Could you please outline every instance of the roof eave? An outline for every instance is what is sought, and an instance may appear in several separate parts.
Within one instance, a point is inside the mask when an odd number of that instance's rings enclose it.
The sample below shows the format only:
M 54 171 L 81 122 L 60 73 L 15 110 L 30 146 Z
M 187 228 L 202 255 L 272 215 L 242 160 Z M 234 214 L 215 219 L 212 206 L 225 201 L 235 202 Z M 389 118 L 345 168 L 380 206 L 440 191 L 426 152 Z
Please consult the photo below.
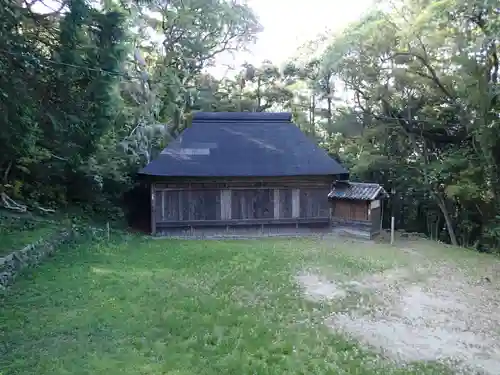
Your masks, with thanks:
M 278 177 L 311 177 L 316 176 L 321 177 L 326 176 L 330 176 L 333 178 L 336 176 L 344 174 L 345 173 L 328 173 L 298 174 L 277 174 L 261 175 L 263 174 L 255 175 L 250 174 L 234 175 L 174 175 L 154 174 L 147 172 L 140 171 L 136 173 L 139 175 L 155 177 L 174 178 L 240 178 L 245 177 L 252 178 L 256 178 L 263 177 L 261 178 Z

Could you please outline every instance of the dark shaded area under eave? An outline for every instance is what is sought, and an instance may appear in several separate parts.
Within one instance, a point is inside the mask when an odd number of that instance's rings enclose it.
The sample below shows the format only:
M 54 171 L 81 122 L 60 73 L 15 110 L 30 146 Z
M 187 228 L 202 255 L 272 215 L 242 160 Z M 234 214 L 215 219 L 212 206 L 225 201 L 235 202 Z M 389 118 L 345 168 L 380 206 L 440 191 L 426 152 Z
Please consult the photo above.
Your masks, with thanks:
M 304 134 L 291 120 L 291 113 L 216 112 L 206 113 L 195 113 L 192 125 L 162 151 L 160 155 L 139 172 L 141 175 L 175 177 L 253 177 L 323 175 L 342 175 L 342 179 L 348 179 L 348 171 Z

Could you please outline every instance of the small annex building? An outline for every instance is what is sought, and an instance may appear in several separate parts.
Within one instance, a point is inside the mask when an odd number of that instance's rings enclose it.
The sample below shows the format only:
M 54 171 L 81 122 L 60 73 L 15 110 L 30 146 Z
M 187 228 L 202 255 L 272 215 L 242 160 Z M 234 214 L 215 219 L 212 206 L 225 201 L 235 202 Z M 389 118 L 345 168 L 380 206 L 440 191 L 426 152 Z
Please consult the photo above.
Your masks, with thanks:
M 291 113 L 216 112 L 195 114 L 191 126 L 184 130 L 180 136 L 163 150 L 159 156 L 139 172 L 151 185 L 151 230 L 153 234 L 165 232 L 170 228 L 221 227 L 248 225 L 321 225 L 328 226 L 331 222 L 331 205 L 328 198 L 333 182 L 350 178 L 348 171 L 304 134 L 291 120 Z
M 382 226 L 382 211 L 384 199 L 388 198 L 388 194 L 381 185 L 373 183 L 364 183 L 345 181 L 335 181 L 329 194 L 328 198 L 331 204 L 331 224 L 333 228 L 343 230 L 355 235 L 371 239 L 380 233 Z

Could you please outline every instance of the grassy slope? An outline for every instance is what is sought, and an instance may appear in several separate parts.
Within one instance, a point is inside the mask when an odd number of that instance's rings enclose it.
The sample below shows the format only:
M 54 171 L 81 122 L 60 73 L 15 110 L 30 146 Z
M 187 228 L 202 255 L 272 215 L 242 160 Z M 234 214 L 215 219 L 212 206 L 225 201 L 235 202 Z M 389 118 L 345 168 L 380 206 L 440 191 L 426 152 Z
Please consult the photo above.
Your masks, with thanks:
M 22 248 L 27 245 L 49 236 L 57 230 L 57 226 L 51 223 L 40 220 L 36 221 L 28 219 L 13 218 L 0 216 L 0 256 L 2 256 Z
M 358 374 L 445 374 L 431 365 L 417 365 L 413 368 L 397 369 L 339 336 L 327 331 L 321 319 L 337 306 L 324 306 L 307 302 L 293 283 L 292 276 L 305 267 L 319 267 L 328 264 L 347 277 L 389 268 L 396 264 L 406 264 L 410 259 L 401 252 L 383 245 L 366 245 L 347 242 L 336 246 L 311 240 L 193 241 L 151 240 L 132 238 L 127 242 L 119 241 L 69 249 L 18 282 L 0 304 L 0 327 L 6 347 L 0 347 L 0 373 L 49 375 L 70 374 Z

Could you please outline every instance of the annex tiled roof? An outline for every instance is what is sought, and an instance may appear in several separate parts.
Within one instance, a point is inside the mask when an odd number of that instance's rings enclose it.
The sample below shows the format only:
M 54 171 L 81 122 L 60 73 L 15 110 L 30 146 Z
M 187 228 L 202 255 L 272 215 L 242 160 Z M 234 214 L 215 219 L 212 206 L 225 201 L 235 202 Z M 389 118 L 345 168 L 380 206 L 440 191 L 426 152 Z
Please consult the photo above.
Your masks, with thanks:
M 341 175 L 348 179 L 348 171 L 311 140 L 292 122 L 290 113 L 244 113 L 215 112 L 213 113 L 196 113 L 191 126 L 184 131 L 179 137 L 165 148 L 158 157 L 141 170 L 140 174 L 154 176 L 187 177 L 288 176 L 313 175 Z
M 332 189 L 328 195 L 329 199 L 361 200 L 369 201 L 380 198 L 381 196 L 386 197 L 388 196 L 386 192 L 381 185 L 373 183 L 344 182 L 343 182 L 337 182 L 332 188 Z

